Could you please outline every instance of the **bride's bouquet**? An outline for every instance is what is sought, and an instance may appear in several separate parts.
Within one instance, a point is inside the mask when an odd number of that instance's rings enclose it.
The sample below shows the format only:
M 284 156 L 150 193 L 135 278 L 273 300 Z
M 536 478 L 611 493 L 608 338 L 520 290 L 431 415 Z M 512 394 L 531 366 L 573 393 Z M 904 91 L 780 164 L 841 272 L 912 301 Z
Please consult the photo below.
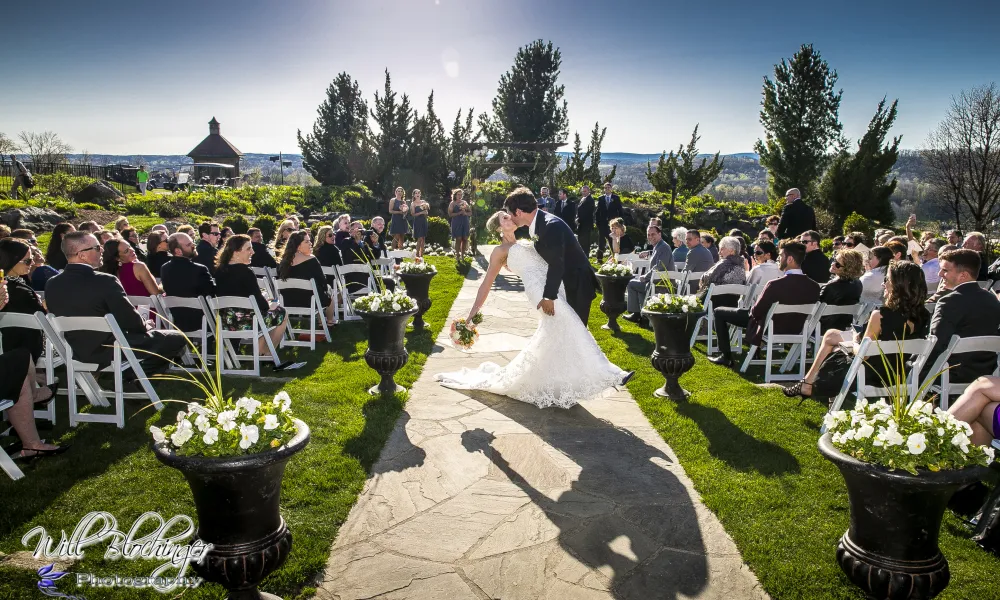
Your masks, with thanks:
M 478 312 L 472 317 L 471 322 L 466 319 L 458 319 L 452 323 L 450 337 L 454 345 L 461 350 L 468 350 L 478 340 L 479 336 L 476 326 L 482 323 L 483 317 L 482 312 Z

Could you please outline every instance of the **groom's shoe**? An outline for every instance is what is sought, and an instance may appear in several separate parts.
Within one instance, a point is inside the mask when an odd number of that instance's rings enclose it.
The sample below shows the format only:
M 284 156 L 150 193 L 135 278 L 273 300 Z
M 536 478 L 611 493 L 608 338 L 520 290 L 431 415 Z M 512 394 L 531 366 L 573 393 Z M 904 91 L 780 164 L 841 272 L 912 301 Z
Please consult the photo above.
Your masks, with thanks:
M 618 387 L 623 387 L 633 378 L 636 373 L 637 372 L 633 370 L 626 373 Z
M 708 360 L 713 363 L 717 365 L 728 367 L 732 367 L 733 363 L 732 359 L 728 356 L 724 355 L 718 355 L 720 356 L 709 357 Z
M 639 324 L 642 318 L 640 313 L 636 312 L 637 313 L 629 313 L 622 316 L 622 318 L 628 321 Z

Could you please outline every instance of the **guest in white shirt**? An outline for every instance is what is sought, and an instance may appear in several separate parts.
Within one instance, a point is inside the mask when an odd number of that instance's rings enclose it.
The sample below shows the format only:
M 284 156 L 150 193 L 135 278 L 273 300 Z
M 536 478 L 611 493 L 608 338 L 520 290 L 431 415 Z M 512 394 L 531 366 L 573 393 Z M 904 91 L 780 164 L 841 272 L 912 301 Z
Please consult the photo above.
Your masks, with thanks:
M 747 284 L 752 285 L 757 284 L 759 291 L 770 281 L 781 277 L 783 274 L 775 259 L 778 253 L 777 248 L 773 242 L 765 240 L 758 240 L 754 253 L 753 259 L 754 265 L 748 276 Z
M 885 279 L 888 266 L 893 257 L 892 250 L 883 246 L 878 246 L 871 249 L 869 257 L 869 270 L 860 278 L 863 288 L 861 299 L 863 303 L 881 304 L 883 300 L 883 283 Z
M 931 294 L 936 290 L 940 281 L 938 252 L 943 242 L 937 239 L 932 239 L 926 242 L 922 255 L 923 262 L 921 265 L 927 285 L 928 290 Z

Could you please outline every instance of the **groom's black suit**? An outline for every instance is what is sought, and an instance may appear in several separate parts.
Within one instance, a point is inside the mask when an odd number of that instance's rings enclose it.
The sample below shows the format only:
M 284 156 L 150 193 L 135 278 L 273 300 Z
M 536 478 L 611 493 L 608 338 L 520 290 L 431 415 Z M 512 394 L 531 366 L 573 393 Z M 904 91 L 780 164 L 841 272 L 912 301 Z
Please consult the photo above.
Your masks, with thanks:
M 533 234 L 537 237 L 534 248 L 549 266 L 542 298 L 553 300 L 557 299 L 560 282 L 565 286 L 567 301 L 586 327 L 592 302 L 596 296 L 597 279 L 586 255 L 567 223 L 555 216 L 543 211 L 536 211 Z

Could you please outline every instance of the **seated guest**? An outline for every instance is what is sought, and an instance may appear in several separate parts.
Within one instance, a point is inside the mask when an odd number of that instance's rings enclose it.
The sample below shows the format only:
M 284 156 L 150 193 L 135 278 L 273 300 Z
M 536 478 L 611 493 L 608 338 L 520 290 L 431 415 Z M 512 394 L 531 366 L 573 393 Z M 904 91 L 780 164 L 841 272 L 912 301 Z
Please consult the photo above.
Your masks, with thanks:
M 276 256 L 280 254 L 291 233 L 298 230 L 298 225 L 295 220 L 285 219 L 279 226 L 275 239 L 274 247 Z
M 928 314 L 923 305 L 926 294 L 926 285 L 919 267 L 907 261 L 893 261 L 888 268 L 885 297 L 885 303 L 871 314 L 863 336 L 853 329 L 843 331 L 832 329 L 825 332 L 822 344 L 811 367 L 802 381 L 784 390 L 785 396 L 809 396 L 830 397 L 839 392 L 851 361 L 850 357 L 840 354 L 827 360 L 833 352 L 839 350 L 842 342 L 860 343 L 862 336 L 873 340 L 891 342 L 927 337 Z M 879 387 L 891 387 L 898 374 L 887 370 L 886 363 L 893 365 L 898 364 L 898 357 L 892 357 L 884 363 L 880 358 L 866 361 L 866 382 Z
M 33 260 L 28 277 L 26 279 L 30 280 L 31 287 L 37 292 L 44 292 L 45 285 L 50 278 L 56 275 L 59 271 L 52 267 L 45 264 L 45 260 L 40 251 L 37 247 L 31 245 L 31 255 Z
M 161 277 L 161 267 L 170 260 L 171 256 L 169 252 L 168 239 L 167 235 L 158 231 L 152 231 L 147 238 L 146 264 L 151 274 L 157 278 Z
M 32 230 L 21 228 L 12 231 L 9 237 L 21 240 L 32 246 L 37 246 L 37 237 Z
M 765 284 L 774 279 L 780 278 L 783 274 L 776 261 L 778 254 L 777 246 L 771 241 L 759 238 L 754 251 L 753 263 L 754 265 L 749 274 L 747 280 L 748 285 L 758 285 L 758 289 L 762 290 Z
M 980 288 L 976 280 L 980 267 L 980 254 L 973 250 L 962 249 L 943 253 L 940 258 L 940 277 L 952 291 L 936 301 L 929 331 L 938 339 L 925 365 L 931 366 L 948 345 L 953 335 L 958 335 L 963 338 L 980 336 L 997 335 L 1000 327 L 1000 301 L 994 293 Z M 981 375 L 992 373 L 996 367 L 997 355 L 991 352 L 972 352 L 957 355 L 954 362 L 950 360 L 949 380 L 954 383 L 964 383 L 971 382 Z
M 83 222 L 78 226 L 77 230 L 95 234 L 103 229 L 96 221 L 91 220 Z
M 890 250 L 892 254 L 891 260 L 897 261 L 899 260 L 907 260 L 907 248 L 905 244 L 897 241 L 890 240 L 883 245 Z
M 366 239 L 366 243 L 369 247 L 376 258 L 383 258 L 388 256 L 388 246 L 386 242 L 385 223 L 383 217 L 374 217 L 371 222 L 372 228 L 371 232 Z
M 732 228 L 728 234 L 728 236 L 736 238 L 740 245 L 740 256 L 746 260 L 746 270 L 749 270 L 749 264 L 752 258 L 752 255 L 749 250 L 748 241 L 746 237 L 742 231 L 736 228 Z
M 336 307 L 333 303 L 328 289 L 327 280 L 319 261 L 313 254 L 313 248 L 308 229 L 292 233 L 287 240 L 278 269 L 278 277 L 283 281 L 290 279 L 312 280 L 315 284 L 321 306 L 325 309 L 326 320 L 328 325 L 335 325 L 337 321 L 336 316 Z M 310 307 L 312 292 L 307 290 L 287 289 L 281 291 L 284 306 L 297 307 Z
M 118 277 L 127 296 L 148 296 L 160 294 L 161 290 L 146 265 L 138 260 L 134 250 L 130 244 L 124 240 L 114 239 L 109 241 L 103 246 L 102 261 L 99 271 Z
M 671 230 L 671 240 L 674 247 L 672 252 L 674 263 L 684 263 L 688 252 L 688 248 L 686 244 L 687 229 L 683 227 L 679 227 Z
M 988 376 L 981 376 L 974 381 L 950 407 L 948 411 L 957 419 L 969 424 L 972 429 L 971 442 L 976 445 L 989 446 L 994 439 L 1000 439 L 1000 377 Z
M 207 221 L 200 224 L 198 228 L 200 239 L 197 245 L 197 253 L 193 260 L 197 263 L 206 266 L 213 275 L 216 264 L 216 256 L 218 252 L 218 241 L 221 235 L 220 225 L 212 221 Z
M 215 275 L 217 296 L 248 298 L 253 297 L 264 320 L 270 339 L 275 348 L 279 346 L 287 325 L 285 310 L 276 302 L 268 303 L 264 297 L 258 284 L 257 279 L 250 266 L 253 249 L 249 236 L 241 234 L 232 235 L 218 255 L 218 261 Z M 232 331 L 253 329 L 254 313 L 236 309 L 222 309 L 220 313 L 221 324 L 224 329 Z M 262 356 L 270 353 L 263 335 L 258 341 L 258 350 Z
M 62 237 L 68 232 L 77 230 L 71 223 L 59 223 L 54 227 L 46 253 L 45 258 L 45 262 L 50 266 L 57 270 L 63 269 L 67 263 L 65 255 L 62 253 L 61 246 Z
M 718 263 L 719 259 L 719 247 L 716 245 L 714 236 L 708 233 L 701 233 L 701 242 L 703 246 L 709 250 L 713 258 L 713 262 Z
M 332 226 L 321 226 L 318 231 L 316 239 L 313 244 L 313 253 L 323 267 L 339 266 L 344 264 L 340 251 L 335 242 L 335 234 Z
M 704 302 L 711 284 L 723 285 L 730 284 L 745 285 L 747 275 L 744 260 L 740 253 L 741 246 L 739 240 L 732 236 L 726 236 L 720 241 L 718 249 L 720 260 L 701 276 L 697 296 L 700 301 Z M 713 306 L 737 306 L 739 301 L 739 295 L 726 294 L 713 296 Z
M 635 243 L 626 232 L 626 228 L 624 222 L 621 218 L 615 218 L 610 221 L 610 236 L 612 255 L 617 256 L 621 254 L 632 254 L 635 249 Z
M 656 271 L 676 270 L 671 251 L 668 245 L 662 238 L 662 229 L 657 225 L 650 224 L 647 228 L 647 241 L 652 248 L 650 256 L 650 267 L 648 272 L 634 278 L 627 284 L 627 309 L 630 314 L 624 315 L 626 319 L 635 322 L 640 322 L 641 303 L 646 294 L 649 285 L 655 285 L 657 276 Z
M 835 236 L 832 240 L 832 248 L 834 253 L 844 248 L 845 236 Z
M 921 267 L 924 273 L 929 293 L 932 293 L 937 290 L 940 279 L 938 254 L 943 242 L 937 239 L 931 239 L 925 242 L 924 249 L 921 257 L 922 259 Z
M 701 236 L 699 231 L 695 229 L 691 229 L 687 231 L 685 240 L 688 250 L 683 270 L 692 273 L 703 273 L 711 268 L 713 264 L 711 252 L 701 244 Z M 690 293 L 694 293 L 698 291 L 698 281 L 690 282 Z
M 835 253 L 833 262 L 828 269 L 834 277 L 829 282 L 821 286 L 819 301 L 828 305 L 841 306 L 849 306 L 859 304 L 864 287 L 859 278 L 863 275 L 864 271 L 862 254 L 854 250 L 841 250 Z M 850 329 L 853 319 L 851 315 L 831 315 L 820 319 L 821 330 L 826 331 L 832 329 L 843 330 Z
M 800 236 L 800 240 L 806 247 L 807 253 L 802 266 L 803 273 L 815 281 L 819 284 L 823 284 L 829 281 L 830 277 L 830 262 L 828 257 L 824 254 L 820 248 L 821 236 L 817 231 L 811 230 L 803 232 Z
M 15 400 L 15 404 L 4 413 L 8 418 L 21 443 L 22 449 L 11 458 L 16 461 L 26 460 L 60 454 L 66 451 L 70 446 L 55 446 L 40 439 L 35 423 L 34 411 L 36 402 L 44 402 L 52 397 L 51 387 L 35 388 L 34 362 L 27 348 L 6 349 L 0 356 L 0 398 Z M 0 306 L 6 301 L 0 292 Z
M 168 229 L 165 224 L 158 224 L 153 226 L 150 230 L 150 232 L 158 232 L 162 234 L 165 240 L 170 234 Z
M 16 238 L 6 238 L 0 241 L 0 268 L 6 275 L 6 304 L 0 311 L 14 313 L 33 314 L 39 311 L 44 313 L 45 309 L 34 290 L 24 279 L 28 275 L 33 261 L 31 247 Z M 33 360 L 37 361 L 43 351 L 43 341 L 41 332 L 35 329 L 17 328 L 5 328 L 0 331 L 5 352 L 18 348 L 24 348 L 28 350 Z
M 120 239 L 116 232 L 106 230 L 102 230 L 96 233 L 96 238 L 103 248 L 104 244 L 111 240 L 116 239 Z
M 123 233 L 125 229 L 130 227 L 130 224 L 126 216 L 121 216 L 115 220 L 114 227 L 114 231 L 118 232 L 123 238 L 125 237 Z
M 187 234 L 193 240 L 200 239 L 200 238 L 195 227 L 189 224 L 184 224 L 177 228 L 176 232 L 183 233 Z
M 258 268 L 268 268 L 277 269 L 277 262 L 264 243 L 262 233 L 259 228 L 250 228 L 248 232 L 254 252 L 251 261 L 251 266 Z
M 127 227 L 120 232 L 122 239 L 129 243 L 132 247 L 136 255 L 141 262 L 146 262 L 146 252 L 141 248 L 137 231 L 131 227 Z
M 65 234 L 63 241 L 63 250 L 69 261 L 66 269 L 48 281 L 46 288 L 46 300 L 50 313 L 60 317 L 92 316 L 101 317 L 109 313 L 114 316 L 131 348 L 146 351 L 137 354 L 148 375 L 166 366 L 165 359 L 172 360 L 179 357 L 187 342 L 179 332 L 147 330 L 146 323 L 128 300 L 124 289 L 116 277 L 95 270 L 101 263 L 101 247 L 94 236 L 86 232 L 77 231 Z M 102 335 L 87 331 L 67 332 L 66 337 L 76 359 L 82 362 L 97 363 L 102 369 L 112 363 L 114 337 L 110 334 Z M 137 376 L 129 369 L 126 373 L 126 381 L 134 382 Z
M 209 270 L 203 264 L 192 262 L 197 253 L 193 241 L 186 233 L 175 233 L 166 240 L 170 260 L 161 266 L 161 283 L 166 296 L 185 298 L 212 297 L 216 296 L 216 284 Z M 170 310 L 174 327 L 183 332 L 197 331 L 201 327 L 204 311 L 191 308 L 178 307 Z
M 802 273 L 801 266 L 806 254 L 805 246 L 797 242 L 788 242 L 783 244 L 779 253 L 779 266 L 785 275 L 768 283 L 750 310 L 730 307 L 718 307 L 714 309 L 714 325 L 721 355 L 709 358 L 713 363 L 728 366 L 733 365 L 728 326 L 731 324 L 747 328 L 749 344 L 760 346 L 766 325 L 765 319 L 772 306 L 777 303 L 798 305 L 817 302 L 819 294 L 819 285 Z M 795 314 L 783 314 L 774 317 L 774 329 L 777 334 L 787 334 L 802 330 L 807 315 Z
M 352 222 L 349 214 L 341 214 L 335 221 L 333 225 L 335 234 L 335 243 L 339 244 L 344 239 L 351 237 L 350 228 Z
M 217 248 L 222 248 L 228 238 L 233 235 L 233 231 L 231 227 L 222 227 L 218 244 L 217 243 Z
M 861 301 L 870 304 L 881 304 L 883 295 L 883 284 L 885 279 L 887 268 L 893 256 L 891 250 L 882 246 L 877 246 L 870 251 L 868 266 L 869 270 L 860 278 L 862 285 L 862 292 Z
M 857 246 L 864 246 L 866 239 L 863 233 L 859 232 L 851 232 L 845 236 L 844 242 L 844 246 L 849 249 L 853 249 Z
M 981 233 L 974 231 L 966 235 L 961 248 L 972 250 L 979 254 L 980 260 L 980 270 L 977 276 L 977 281 L 984 281 L 989 279 L 988 274 L 988 262 L 986 259 L 986 237 Z
M 364 241 L 364 230 L 361 221 L 353 221 L 350 226 L 350 237 L 343 238 L 336 244 L 340 251 L 344 265 L 363 264 L 369 263 L 375 259 L 374 253 Z M 349 292 L 355 292 L 369 285 L 369 275 L 364 273 L 349 273 L 344 276 L 345 283 Z

